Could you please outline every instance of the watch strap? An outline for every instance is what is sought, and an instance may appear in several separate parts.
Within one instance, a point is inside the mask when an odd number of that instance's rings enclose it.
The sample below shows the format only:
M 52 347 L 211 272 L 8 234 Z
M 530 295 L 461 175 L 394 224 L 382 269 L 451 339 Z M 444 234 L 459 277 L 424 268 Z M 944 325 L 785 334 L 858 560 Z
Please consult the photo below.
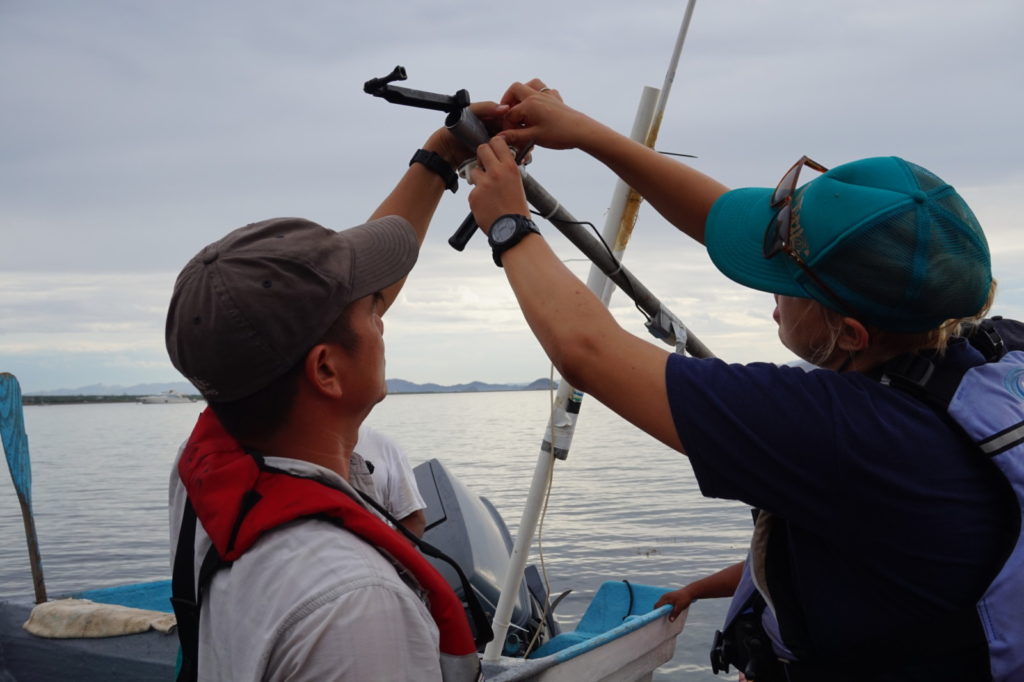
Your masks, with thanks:
M 410 166 L 415 163 L 419 163 L 442 178 L 447 189 L 454 193 L 458 190 L 458 177 L 455 171 L 445 159 L 435 152 L 423 149 L 418 149 L 412 157 L 409 163 Z

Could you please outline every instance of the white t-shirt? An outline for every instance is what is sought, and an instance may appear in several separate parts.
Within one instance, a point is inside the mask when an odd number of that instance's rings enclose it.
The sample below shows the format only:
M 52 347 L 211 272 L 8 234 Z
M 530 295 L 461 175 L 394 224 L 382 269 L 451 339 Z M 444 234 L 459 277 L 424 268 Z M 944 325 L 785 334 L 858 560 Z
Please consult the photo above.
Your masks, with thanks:
M 353 450 L 359 457 L 373 464 L 372 478 L 376 493 L 374 497 L 391 515 L 400 520 L 420 509 L 424 509 L 426 505 L 418 490 L 413 472 L 407 457 L 398 445 L 390 438 L 363 424 L 359 430 L 358 441 Z
M 422 600 L 398 575 L 393 565 L 370 545 L 348 531 L 318 519 L 297 520 L 266 533 L 233 565 L 216 573 L 207 590 L 201 609 L 198 671 L 200 680 L 235 681 L 289 680 L 295 682 L 391 680 L 441 680 L 438 629 Z M 359 499 L 347 482 L 336 473 L 305 461 L 267 456 L 266 464 L 298 475 L 319 479 Z M 172 567 L 186 496 L 175 466 L 170 480 L 170 515 Z M 197 568 L 212 543 L 198 523 L 194 559 Z

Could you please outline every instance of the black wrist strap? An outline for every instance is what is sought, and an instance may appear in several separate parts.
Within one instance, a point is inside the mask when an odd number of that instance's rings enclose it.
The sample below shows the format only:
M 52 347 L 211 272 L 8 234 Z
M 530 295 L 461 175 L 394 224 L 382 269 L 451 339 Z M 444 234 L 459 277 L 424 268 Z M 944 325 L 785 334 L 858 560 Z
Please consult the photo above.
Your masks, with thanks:
M 418 149 L 412 157 L 409 163 L 410 167 L 413 163 L 421 163 L 428 169 L 441 177 L 444 182 L 447 189 L 454 193 L 458 190 L 458 178 L 456 172 L 446 160 L 435 152 L 422 149 Z

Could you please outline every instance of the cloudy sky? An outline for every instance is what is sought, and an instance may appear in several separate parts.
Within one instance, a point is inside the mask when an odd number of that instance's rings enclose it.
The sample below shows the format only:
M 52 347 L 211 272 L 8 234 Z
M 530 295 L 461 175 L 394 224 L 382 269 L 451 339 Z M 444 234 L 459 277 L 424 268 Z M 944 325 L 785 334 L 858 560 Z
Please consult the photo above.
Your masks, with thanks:
M 181 380 L 163 350 L 163 318 L 176 272 L 199 248 L 237 226 L 272 216 L 303 216 L 340 230 L 369 216 L 443 115 L 389 104 L 362 93 L 362 82 L 404 64 L 412 88 L 449 93 L 465 87 L 475 99 L 497 99 L 511 81 L 542 77 L 574 105 L 620 130 L 628 132 L 643 85 L 661 87 L 686 3 L 579 0 L 478 3 L 437 0 L 294 0 L 289 2 L 1 0 L 0 22 L 0 370 L 16 373 L 26 392 L 88 385 Z M 697 5 L 657 147 L 698 156 L 693 164 L 731 186 L 770 186 L 803 153 L 829 166 L 866 156 L 896 154 L 928 167 L 958 188 L 986 228 L 1001 289 L 996 311 L 1024 316 L 1024 244 L 1016 229 L 1024 208 L 1024 145 L 1020 128 L 1024 106 L 1024 7 L 1019 0 L 863 0 L 852 4 L 813 0 L 700 0 Z M 419 382 L 530 381 L 549 372 L 481 238 L 458 254 L 445 241 L 466 213 L 466 189 L 444 198 L 416 270 L 386 321 L 389 377 Z M 794 359 L 776 340 L 769 296 L 745 290 L 716 273 L 703 252 L 644 207 L 625 262 L 718 356 L 737 361 Z M 581 152 L 536 152 L 531 173 L 576 216 L 602 225 L 615 177 Z M 624 326 L 645 336 L 639 315 L 620 293 L 611 302 Z M 585 277 L 579 254 L 548 225 L 555 248 Z

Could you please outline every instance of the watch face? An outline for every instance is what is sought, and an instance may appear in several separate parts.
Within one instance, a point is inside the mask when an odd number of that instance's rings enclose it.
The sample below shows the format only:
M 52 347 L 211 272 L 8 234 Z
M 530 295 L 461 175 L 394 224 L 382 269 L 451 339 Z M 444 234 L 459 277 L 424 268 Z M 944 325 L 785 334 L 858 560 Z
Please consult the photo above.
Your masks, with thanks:
M 490 235 L 493 241 L 499 243 L 503 242 L 510 238 L 516 231 L 516 222 L 511 217 L 502 217 L 495 222 L 492 226 Z

